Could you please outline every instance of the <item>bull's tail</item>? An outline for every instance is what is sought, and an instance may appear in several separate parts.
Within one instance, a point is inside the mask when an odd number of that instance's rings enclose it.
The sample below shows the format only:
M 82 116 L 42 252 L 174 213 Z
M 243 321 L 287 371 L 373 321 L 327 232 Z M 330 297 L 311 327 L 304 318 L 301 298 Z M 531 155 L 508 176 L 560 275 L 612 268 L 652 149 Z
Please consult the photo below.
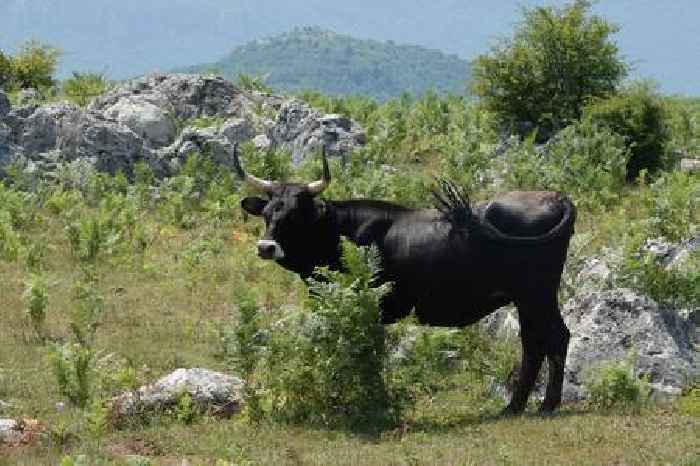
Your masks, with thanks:
M 438 179 L 439 190 L 433 189 L 432 193 L 436 201 L 435 206 L 439 211 L 443 213 L 446 219 L 456 226 L 463 227 L 470 227 L 474 221 L 474 214 L 472 209 L 467 191 L 464 187 L 458 186 L 453 182 L 445 179 Z

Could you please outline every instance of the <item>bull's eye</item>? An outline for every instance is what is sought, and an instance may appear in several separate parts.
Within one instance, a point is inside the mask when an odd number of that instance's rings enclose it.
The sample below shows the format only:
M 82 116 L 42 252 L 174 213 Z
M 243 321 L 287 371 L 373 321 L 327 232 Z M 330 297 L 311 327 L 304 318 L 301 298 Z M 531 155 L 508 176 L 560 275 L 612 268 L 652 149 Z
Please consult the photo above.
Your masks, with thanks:
M 276 213 L 282 211 L 283 207 L 283 205 L 282 203 L 278 203 L 278 205 L 277 203 L 274 209 Z

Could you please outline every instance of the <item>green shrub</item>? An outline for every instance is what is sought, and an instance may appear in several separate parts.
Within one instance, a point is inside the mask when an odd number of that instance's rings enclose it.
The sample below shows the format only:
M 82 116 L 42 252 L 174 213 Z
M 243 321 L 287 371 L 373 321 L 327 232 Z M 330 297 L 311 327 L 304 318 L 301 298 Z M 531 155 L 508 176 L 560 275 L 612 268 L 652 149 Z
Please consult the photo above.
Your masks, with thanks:
M 0 259 L 7 261 L 13 261 L 18 258 L 22 248 L 21 237 L 19 233 L 14 228 L 11 216 L 8 212 L 0 209 Z
M 623 138 L 590 122 L 584 121 L 565 128 L 542 149 L 538 150 L 534 144 L 534 139 L 530 138 L 507 153 L 505 160 L 508 165 L 505 177 L 507 185 L 513 188 L 540 190 L 545 189 L 563 192 L 571 196 L 579 207 L 595 209 L 609 207 L 619 201 L 621 192 L 625 185 L 625 168 L 629 154 Z
M 632 363 L 628 360 L 623 362 L 609 363 L 598 368 L 589 378 L 586 385 L 589 393 L 589 403 L 596 409 L 608 410 L 614 407 L 639 408 L 649 398 L 649 387 L 646 381 L 635 377 Z
M 48 303 L 48 286 L 44 278 L 39 275 L 33 275 L 25 284 L 25 289 L 23 297 L 26 303 L 26 314 L 39 340 L 43 341 L 45 338 L 44 324 L 46 319 L 46 310 Z
M 10 84 L 12 80 L 12 64 L 11 57 L 4 54 L 0 49 L 0 89 L 8 90 Z
M 291 156 L 287 151 L 273 149 L 258 151 L 252 143 L 246 143 L 241 146 L 241 156 L 245 161 L 246 165 L 245 170 L 260 178 L 278 181 L 287 181 L 292 173 Z
M 682 172 L 676 171 L 665 174 L 657 179 L 644 194 L 642 199 L 644 205 L 649 211 L 649 236 L 662 236 L 673 242 L 681 242 L 689 239 L 694 232 L 700 225 L 700 177 Z
M 13 85 L 22 89 L 29 88 L 34 88 L 40 90 L 51 87 L 55 82 L 53 77 L 56 69 L 60 52 L 54 48 L 40 43 L 36 41 L 31 40 L 22 45 L 18 54 L 13 57 L 11 61 L 12 65 L 12 77 Z
M 545 140 L 555 131 L 564 127 L 580 117 L 582 107 L 589 98 L 609 96 L 626 74 L 627 68 L 619 55 L 617 46 L 611 37 L 619 29 L 599 16 L 590 14 L 591 2 L 584 0 L 576 0 L 562 8 L 540 7 L 525 10 L 523 19 L 511 39 L 502 41 L 487 54 L 477 57 L 472 66 L 472 80 L 473 90 L 484 106 L 495 113 L 503 126 L 522 134 L 537 129 L 538 139 Z
M 249 91 L 255 91 L 270 94 L 273 92 L 272 88 L 265 83 L 265 78 L 261 76 L 253 76 L 242 73 L 239 73 L 238 78 L 237 85 L 242 89 Z
M 262 342 L 261 322 L 258 312 L 258 305 L 253 295 L 249 292 L 237 292 L 236 301 L 238 308 L 238 317 L 236 325 L 222 328 L 221 335 L 224 353 L 229 359 L 234 369 L 246 382 L 244 389 L 244 396 L 246 400 L 244 416 L 250 421 L 255 422 L 260 421 L 264 415 L 261 405 L 261 399 L 258 393 L 259 384 L 256 378 L 256 370 L 264 348 Z
M 384 328 L 380 322 L 379 301 L 389 288 L 386 284 L 375 288 L 373 284 L 379 265 L 378 251 L 372 248 L 358 248 L 347 242 L 343 242 L 343 258 L 347 273 L 335 272 L 320 268 L 317 278 L 310 280 L 310 296 L 308 308 L 300 314 L 302 329 L 295 328 L 281 336 L 277 328 L 266 364 L 273 364 L 270 373 L 276 374 L 269 387 L 274 417 L 297 422 L 303 421 L 334 427 L 365 429 L 379 429 L 396 421 L 397 414 L 384 378 L 386 352 Z M 284 366 L 278 366 L 283 358 Z
M 660 264 L 658 258 L 650 253 L 640 253 L 629 255 L 624 262 L 621 283 L 634 288 L 660 302 L 668 303 L 674 306 L 692 306 L 700 302 L 700 267 L 696 266 L 700 263 L 700 252 L 694 251 L 686 261 L 696 265 L 686 270 L 674 268 L 667 268 Z
M 64 95 L 71 101 L 82 107 L 86 106 L 96 97 L 100 96 L 108 90 L 109 84 L 103 74 L 91 73 L 85 73 L 73 72 L 72 77 L 65 80 L 62 84 L 62 90 Z
M 631 154 L 626 170 L 628 180 L 635 180 L 642 169 L 652 172 L 669 165 L 667 155 L 667 146 L 670 134 L 666 122 L 666 116 L 665 103 L 649 83 L 637 83 L 607 98 L 595 100 L 586 106 L 583 112 L 583 117 L 624 137 Z
M 665 97 L 666 114 L 667 120 L 666 122 L 669 133 L 669 139 L 667 147 L 667 151 L 674 155 L 692 155 L 700 146 L 700 99 L 696 98 L 682 97 Z
M 92 398 L 93 390 L 95 353 L 93 349 L 78 343 L 53 344 L 49 351 L 49 357 L 58 386 L 60 394 L 65 397 L 72 403 L 81 408 L 85 408 Z

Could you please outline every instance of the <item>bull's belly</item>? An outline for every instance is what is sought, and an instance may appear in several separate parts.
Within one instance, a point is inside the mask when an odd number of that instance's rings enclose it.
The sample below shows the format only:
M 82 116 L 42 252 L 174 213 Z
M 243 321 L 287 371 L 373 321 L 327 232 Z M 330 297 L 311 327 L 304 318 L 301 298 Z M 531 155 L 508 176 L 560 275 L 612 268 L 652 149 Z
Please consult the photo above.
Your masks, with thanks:
M 466 288 L 451 288 L 447 290 L 443 287 L 424 287 L 414 286 L 409 290 L 401 286 L 397 286 L 392 294 L 385 300 L 383 308 L 384 323 L 393 323 L 414 311 L 419 322 L 424 325 L 458 327 L 472 324 L 501 307 L 509 304 L 512 300 L 506 293 L 493 290 L 488 292 L 475 292 Z

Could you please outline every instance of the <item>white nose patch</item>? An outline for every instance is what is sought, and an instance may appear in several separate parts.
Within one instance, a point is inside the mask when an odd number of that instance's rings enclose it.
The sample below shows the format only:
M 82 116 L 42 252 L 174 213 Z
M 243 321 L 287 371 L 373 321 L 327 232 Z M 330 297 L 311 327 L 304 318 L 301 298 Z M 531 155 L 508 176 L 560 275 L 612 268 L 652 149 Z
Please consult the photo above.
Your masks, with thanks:
M 257 247 L 274 246 L 274 250 L 273 259 L 283 259 L 285 256 L 284 252 L 281 246 L 276 241 L 272 240 L 259 240 L 257 243 Z

